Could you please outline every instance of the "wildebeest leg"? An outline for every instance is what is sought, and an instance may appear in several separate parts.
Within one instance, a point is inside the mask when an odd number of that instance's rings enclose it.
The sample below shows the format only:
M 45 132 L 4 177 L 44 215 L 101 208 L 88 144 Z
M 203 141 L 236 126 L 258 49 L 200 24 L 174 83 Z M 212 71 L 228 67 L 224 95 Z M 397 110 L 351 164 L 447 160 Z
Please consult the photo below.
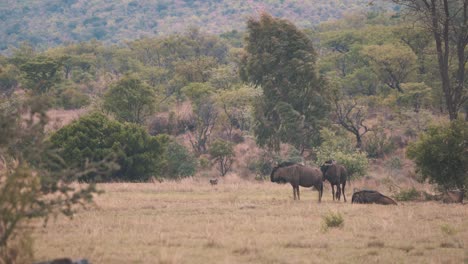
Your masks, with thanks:
M 341 198 L 341 192 L 339 183 L 337 186 L 336 197 L 339 202 Z
M 323 183 L 321 182 L 322 183 L 318 183 L 320 184 L 319 189 L 319 202 L 321 202 L 321 200 L 323 192 Z
M 331 184 L 332 192 L 333 202 L 335 199 L 335 195 L 334 186 L 335 185 Z
M 292 185 L 293 189 L 293 192 L 294 200 L 296 200 L 296 189 L 294 185 Z
M 346 183 L 345 181 L 342 185 L 342 191 L 344 199 L 344 202 L 347 202 L 345 195 L 345 187 Z
M 295 187 L 298 189 L 296 189 L 297 191 L 297 195 L 299 201 L 300 199 L 300 193 L 299 186 Z

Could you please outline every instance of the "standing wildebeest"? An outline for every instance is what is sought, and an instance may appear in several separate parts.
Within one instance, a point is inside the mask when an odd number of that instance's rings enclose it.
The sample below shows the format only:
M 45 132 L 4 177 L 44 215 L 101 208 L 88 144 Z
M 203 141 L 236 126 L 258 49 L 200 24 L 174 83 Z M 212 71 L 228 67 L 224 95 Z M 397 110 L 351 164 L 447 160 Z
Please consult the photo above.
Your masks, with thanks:
M 397 205 L 397 203 L 392 199 L 376 191 L 372 190 L 359 190 L 361 191 L 354 192 L 352 198 L 352 203 L 356 203 L 369 204 L 373 203 L 385 205 Z
M 323 184 L 321 172 L 318 168 L 313 168 L 290 162 L 284 162 L 275 167 L 272 171 L 270 177 L 272 182 L 281 183 L 288 183 L 288 182 L 292 185 L 293 189 L 294 200 L 296 200 L 296 192 L 297 194 L 297 199 L 300 200 L 299 186 L 308 187 L 314 186 L 319 192 L 319 201 L 320 203 L 323 191 Z
M 341 192 L 343 193 L 344 200 L 346 203 L 345 188 L 348 174 L 346 169 L 343 165 L 338 164 L 333 160 L 329 160 L 324 163 L 320 168 L 323 174 L 323 181 L 327 180 L 331 183 L 333 200 L 335 200 L 335 194 L 334 187 L 336 184 L 337 188 L 336 196 L 337 200 L 340 200 Z M 339 188 L 341 184 L 341 189 Z

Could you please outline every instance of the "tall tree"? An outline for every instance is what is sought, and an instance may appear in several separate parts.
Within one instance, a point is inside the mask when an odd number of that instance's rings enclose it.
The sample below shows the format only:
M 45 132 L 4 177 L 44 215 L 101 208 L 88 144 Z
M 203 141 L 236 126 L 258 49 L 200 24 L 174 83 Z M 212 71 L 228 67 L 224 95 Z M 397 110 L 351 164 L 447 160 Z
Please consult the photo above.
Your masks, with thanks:
M 406 6 L 411 15 L 417 19 L 425 25 L 427 30 L 432 34 L 435 41 L 438 65 L 446 106 L 451 120 L 457 119 L 458 113 L 468 99 L 468 95 L 466 85 L 466 63 L 468 59 L 466 52 L 466 47 L 468 43 L 468 0 L 462 0 L 393 0 L 393 2 Z
M 248 34 L 246 40 L 245 53 L 241 65 L 241 76 L 243 81 L 251 83 L 263 90 L 263 97 L 255 106 L 255 123 L 254 130 L 259 145 L 266 146 L 278 150 L 281 142 L 289 143 L 301 150 L 314 144 L 319 135 L 318 124 L 326 116 L 328 108 L 321 94 L 324 83 L 317 75 L 315 67 L 316 63 L 316 55 L 311 40 L 291 23 L 286 20 L 274 18 L 268 14 L 263 13 L 259 20 L 252 18 L 247 22 Z

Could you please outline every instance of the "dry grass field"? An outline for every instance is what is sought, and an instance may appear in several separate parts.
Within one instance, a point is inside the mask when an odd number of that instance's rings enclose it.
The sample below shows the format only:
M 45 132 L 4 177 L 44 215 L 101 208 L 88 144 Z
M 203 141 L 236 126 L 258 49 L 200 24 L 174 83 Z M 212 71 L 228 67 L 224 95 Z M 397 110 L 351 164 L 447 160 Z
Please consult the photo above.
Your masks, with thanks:
M 301 201 L 292 201 L 292 188 L 288 185 L 232 180 L 223 180 L 216 186 L 210 186 L 208 181 L 188 179 L 178 183 L 173 182 L 136 184 L 105 184 L 98 186 L 106 192 L 97 197 L 95 207 L 82 211 L 71 221 L 60 217 L 45 228 L 38 228 L 35 234 L 35 257 L 37 261 L 61 257 L 86 258 L 95 264 L 108 263 L 464 263 L 468 263 L 468 206 L 459 204 L 449 205 L 432 202 L 413 202 L 401 203 L 397 206 L 365 205 L 351 205 L 351 191 L 347 191 L 349 203 L 332 202 L 328 183 L 321 204 L 317 203 L 317 192 L 301 188 Z M 323 218 L 331 213 L 340 213 L 345 223 L 342 227 L 326 229 Z

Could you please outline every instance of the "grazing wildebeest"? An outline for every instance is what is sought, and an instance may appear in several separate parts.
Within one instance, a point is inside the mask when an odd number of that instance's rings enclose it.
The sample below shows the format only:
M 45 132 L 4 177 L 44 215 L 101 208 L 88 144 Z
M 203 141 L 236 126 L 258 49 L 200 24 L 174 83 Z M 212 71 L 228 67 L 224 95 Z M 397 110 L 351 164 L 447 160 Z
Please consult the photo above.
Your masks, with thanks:
M 352 203 L 370 204 L 372 203 L 386 205 L 397 205 L 397 203 L 392 199 L 374 190 L 360 190 L 358 191 L 353 193 L 352 199 Z
M 346 203 L 345 188 L 348 175 L 347 171 L 345 167 L 337 163 L 333 160 L 329 160 L 324 163 L 320 168 L 323 174 L 323 181 L 328 180 L 331 184 L 333 200 L 335 200 L 335 194 L 334 187 L 336 184 L 337 188 L 336 196 L 337 200 L 340 200 L 341 192 L 343 193 L 344 200 Z M 340 187 L 341 184 L 341 189 Z
M 296 200 L 296 192 L 297 194 L 297 199 L 300 200 L 299 186 L 306 187 L 310 187 L 314 186 L 318 190 L 319 194 L 319 201 L 320 203 L 323 191 L 323 187 L 322 174 L 318 168 L 313 168 L 298 164 L 290 162 L 284 162 L 275 167 L 272 171 L 270 176 L 271 182 L 282 183 L 288 183 L 288 182 L 292 185 L 293 189 L 294 200 Z
M 218 183 L 218 179 L 210 179 L 210 184 L 213 185 L 217 185 Z

